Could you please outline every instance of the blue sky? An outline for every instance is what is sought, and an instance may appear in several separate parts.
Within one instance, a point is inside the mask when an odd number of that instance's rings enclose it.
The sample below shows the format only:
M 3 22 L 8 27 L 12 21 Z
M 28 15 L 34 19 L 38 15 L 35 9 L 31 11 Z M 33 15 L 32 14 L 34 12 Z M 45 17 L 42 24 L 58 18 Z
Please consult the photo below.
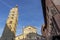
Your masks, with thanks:
M 41 33 L 41 28 L 44 23 L 44 21 L 42 9 L 41 4 L 41 0 L 0 0 L 0 37 L 2 35 L 5 25 L 7 19 L 9 14 L 10 9 L 14 7 L 15 7 L 16 3 L 17 4 L 19 9 L 18 13 L 19 11 L 18 23 L 16 33 L 16 35 L 20 35 L 22 32 L 22 28 L 29 25 L 36 27 L 38 31 L 37 31 L 40 35 Z

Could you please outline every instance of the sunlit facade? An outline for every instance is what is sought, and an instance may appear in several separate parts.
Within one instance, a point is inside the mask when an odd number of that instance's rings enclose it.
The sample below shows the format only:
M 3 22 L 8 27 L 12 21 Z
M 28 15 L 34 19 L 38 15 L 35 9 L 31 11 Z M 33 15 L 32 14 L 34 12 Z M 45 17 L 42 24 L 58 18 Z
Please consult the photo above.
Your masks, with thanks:
M 2 35 L 1 40 L 14 40 L 16 34 L 14 33 L 16 33 L 16 29 L 18 18 L 18 8 L 16 4 L 16 7 L 12 8 L 9 13 L 8 18 L 6 22 L 4 30 Z
M 35 27 L 31 26 L 26 26 L 28 27 L 23 28 L 23 33 L 21 35 L 17 36 L 16 36 L 15 40 L 39 40 L 44 39 L 40 36 L 42 35 L 37 34 L 37 29 Z

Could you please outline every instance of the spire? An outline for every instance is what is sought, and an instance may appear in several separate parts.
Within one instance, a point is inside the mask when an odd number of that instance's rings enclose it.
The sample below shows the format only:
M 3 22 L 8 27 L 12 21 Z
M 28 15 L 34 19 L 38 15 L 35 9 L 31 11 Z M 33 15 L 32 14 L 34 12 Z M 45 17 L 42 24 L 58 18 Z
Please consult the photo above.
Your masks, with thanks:
M 17 3 L 15 7 L 17 8 L 18 7 Z

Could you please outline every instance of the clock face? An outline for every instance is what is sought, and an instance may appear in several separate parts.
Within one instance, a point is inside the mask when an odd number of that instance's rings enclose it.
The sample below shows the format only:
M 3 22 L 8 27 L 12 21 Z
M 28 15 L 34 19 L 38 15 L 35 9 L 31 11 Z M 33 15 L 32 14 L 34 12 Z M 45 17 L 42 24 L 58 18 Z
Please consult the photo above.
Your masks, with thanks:
M 53 1 L 55 5 L 60 5 L 60 0 L 51 0 Z

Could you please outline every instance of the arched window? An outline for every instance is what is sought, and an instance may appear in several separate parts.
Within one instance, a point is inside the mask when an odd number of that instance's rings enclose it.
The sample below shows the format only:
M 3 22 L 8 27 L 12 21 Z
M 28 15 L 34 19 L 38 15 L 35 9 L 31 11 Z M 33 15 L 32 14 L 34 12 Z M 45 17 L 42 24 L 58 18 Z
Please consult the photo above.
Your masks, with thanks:
M 12 21 L 10 21 L 10 24 L 12 24 Z
M 14 14 L 11 15 L 14 16 Z
M 13 19 L 13 17 L 10 18 Z

